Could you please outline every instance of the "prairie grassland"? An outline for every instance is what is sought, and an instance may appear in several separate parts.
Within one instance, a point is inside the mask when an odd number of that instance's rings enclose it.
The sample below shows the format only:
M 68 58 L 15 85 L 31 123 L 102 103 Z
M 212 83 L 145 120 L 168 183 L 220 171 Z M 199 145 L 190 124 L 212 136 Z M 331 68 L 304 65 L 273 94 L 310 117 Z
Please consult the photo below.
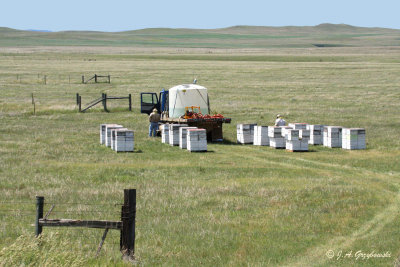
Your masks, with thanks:
M 164 28 L 148 29 L 120 32 L 67 31 L 61 32 L 46 32 L 24 31 L 0 27 L 0 47 L 57 46 L 89 46 L 94 47 L 98 46 L 117 47 L 147 47 L 168 48 L 172 47 L 181 48 L 233 48 L 237 49 L 250 48 L 299 48 L 322 47 L 343 47 L 400 46 L 400 31 L 395 29 L 357 27 L 340 24 L 321 24 L 316 26 L 306 27 L 267 27 L 239 26 L 217 29 L 172 29 Z
M 46 196 L 46 211 L 52 202 L 57 204 L 50 218 L 118 219 L 123 188 L 138 189 L 136 256 L 140 264 L 174 266 L 277 266 L 281 265 L 294 266 L 384 266 L 393 265 L 399 256 L 400 160 L 400 127 L 398 113 L 400 106 L 400 48 L 351 48 L 244 50 L 192 49 L 131 50 L 124 48 L 76 48 L 38 48 L 5 48 L 0 51 L 0 248 L 0 265 L 41 265 L 45 266 L 122 265 L 119 250 L 119 233 L 110 231 L 99 259 L 93 258 L 102 234 L 100 230 L 44 228 L 43 237 L 39 241 L 34 238 L 35 195 Z M 139 113 L 139 92 L 153 92 L 191 81 L 195 76 L 209 91 L 212 110 L 232 118 L 233 124 L 224 125 L 225 143 L 209 144 L 209 153 L 189 153 L 147 137 L 147 116 Z M 312 146 L 309 153 L 290 153 L 265 147 L 235 145 L 236 123 L 253 122 L 270 126 L 278 112 L 288 121 L 316 123 L 366 128 L 368 149 L 364 151 L 349 151 Z M 99 145 L 98 124 L 115 122 L 135 130 L 135 153 L 119 154 Z M 75 104 L 75 93 L 81 93 L 83 104 L 99 97 L 103 91 L 110 95 L 133 95 L 134 111 L 128 113 L 126 101 L 109 102 L 110 113 L 103 113 L 99 107 L 85 114 L 78 113 Z M 391 257 L 363 259 L 336 257 L 339 252 L 390 252 Z M 81 75 L 95 74 L 111 74 L 111 84 L 81 84 Z M 31 93 L 36 101 L 36 115 L 32 114 Z M 334 259 L 326 257 L 327 250 L 334 250 Z M 47 84 L 42 83 L 46 74 Z

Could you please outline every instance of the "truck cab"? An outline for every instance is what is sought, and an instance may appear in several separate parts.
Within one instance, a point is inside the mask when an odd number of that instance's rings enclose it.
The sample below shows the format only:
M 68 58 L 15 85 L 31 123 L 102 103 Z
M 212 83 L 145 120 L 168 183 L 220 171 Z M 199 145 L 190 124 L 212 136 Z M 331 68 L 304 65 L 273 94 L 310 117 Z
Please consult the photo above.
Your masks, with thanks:
M 149 115 L 153 110 L 155 107 L 158 111 L 158 113 L 162 113 L 164 111 L 168 111 L 168 93 L 169 92 L 164 89 L 161 91 L 158 96 L 156 93 L 145 92 L 141 93 L 141 113 L 144 113 Z

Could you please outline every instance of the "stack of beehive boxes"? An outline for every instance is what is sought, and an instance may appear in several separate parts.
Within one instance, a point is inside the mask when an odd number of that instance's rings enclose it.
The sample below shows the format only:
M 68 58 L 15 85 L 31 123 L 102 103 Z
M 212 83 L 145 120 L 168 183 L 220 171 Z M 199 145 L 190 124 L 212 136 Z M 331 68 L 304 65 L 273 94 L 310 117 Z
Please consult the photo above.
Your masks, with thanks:
M 100 124 L 100 142 L 105 145 L 118 152 L 134 152 L 134 131 L 123 127 L 122 125 L 114 124 Z
M 115 138 L 114 146 L 114 150 L 117 152 L 133 152 L 134 150 L 134 131 L 126 129 L 115 129 L 117 130 L 113 130 Z
M 179 129 L 182 127 L 186 127 L 189 125 L 185 124 L 170 124 L 169 127 L 169 144 L 172 146 L 178 146 L 179 144 Z
M 116 138 L 116 131 L 121 130 L 129 130 L 126 128 L 114 128 L 116 129 L 111 129 L 111 146 L 110 146 L 112 150 L 115 150 Z
M 191 152 L 202 152 L 207 151 L 207 139 L 206 130 L 204 129 L 188 129 L 187 132 L 187 149 Z
M 293 129 L 300 130 L 305 130 L 307 129 L 307 125 L 309 124 L 306 123 L 290 123 L 287 125 Z
M 100 144 L 105 144 L 106 134 L 106 126 L 109 124 L 101 124 L 100 127 Z
M 342 147 L 342 127 L 340 126 L 326 126 L 324 127 L 323 138 L 323 145 L 327 147 L 333 148 L 338 147 Z
M 283 138 L 287 139 L 287 135 L 289 130 L 293 129 L 295 129 L 289 126 L 280 126 L 282 130 L 281 129 L 281 134 Z
M 270 141 L 270 146 L 276 148 L 285 148 L 285 139 L 282 135 L 282 128 L 278 126 L 269 126 L 268 129 L 268 134 Z
M 300 131 L 299 129 L 299 137 L 302 141 L 306 141 L 308 145 L 310 138 L 310 130 L 305 129 L 301 129 Z
M 243 144 L 249 144 L 253 143 L 254 137 L 254 127 L 258 124 L 237 124 L 237 142 Z
M 366 133 L 364 128 L 343 128 L 342 135 L 342 148 L 345 149 L 353 150 L 360 149 L 366 149 Z
M 100 144 L 106 144 L 107 129 L 107 125 L 108 127 L 115 126 L 120 126 L 122 125 L 114 124 L 101 124 L 100 127 Z
M 105 126 L 105 144 L 107 147 L 111 147 L 111 142 L 112 138 L 111 134 L 111 130 L 116 129 L 125 128 L 121 125 L 115 124 L 109 124 Z
M 254 145 L 265 146 L 269 146 L 269 145 L 268 126 L 254 126 L 254 138 L 253 143 Z
M 290 151 L 296 152 L 301 151 L 308 151 L 308 140 L 307 138 L 301 139 L 300 136 L 300 132 L 303 131 L 307 131 L 305 130 L 301 130 L 291 129 L 293 130 L 289 130 L 286 139 L 286 149 Z
M 164 143 L 168 144 L 169 142 L 169 124 L 162 124 L 160 127 L 161 131 L 161 135 L 162 143 Z
M 190 129 L 197 129 L 197 127 L 180 127 L 179 130 L 179 147 L 182 149 L 186 149 L 187 147 L 187 130 Z
M 285 135 L 286 143 L 286 149 L 292 151 L 296 151 L 300 150 L 300 149 L 299 130 L 293 129 L 289 130 L 288 129 L 286 136 Z
M 310 137 L 309 144 L 314 145 L 319 145 L 323 144 L 323 133 L 324 125 L 307 125 L 307 130 L 311 131 L 310 132 Z

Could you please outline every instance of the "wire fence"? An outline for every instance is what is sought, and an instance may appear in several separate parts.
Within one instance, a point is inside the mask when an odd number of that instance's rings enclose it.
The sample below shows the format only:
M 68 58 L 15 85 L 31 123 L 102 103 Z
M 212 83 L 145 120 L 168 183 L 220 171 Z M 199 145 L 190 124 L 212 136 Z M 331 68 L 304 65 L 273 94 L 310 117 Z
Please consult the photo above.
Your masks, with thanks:
M 47 74 L 39 73 L 41 74 L 23 73 L 19 73 L 15 74 L 0 74 L 0 84 L 13 84 L 36 85 L 43 85 L 52 84 L 61 85 L 72 84 L 95 83 L 110 83 L 111 79 L 111 75 L 107 73 L 106 75 L 86 74 L 81 75 L 79 74 Z M 92 79 L 93 80 L 88 81 L 90 78 L 96 76 L 96 80 Z M 112 79 L 118 78 L 122 78 L 119 76 L 113 76 Z
M 108 215 L 120 215 L 121 211 L 117 209 L 123 205 L 123 203 L 93 203 L 67 202 L 47 201 L 44 204 L 44 209 L 49 210 L 54 204 L 54 209 L 52 209 L 49 215 L 50 216 L 53 214 L 66 214 L 85 215 L 89 214 Z M 29 215 L 36 215 L 36 207 L 34 201 L 0 201 L 0 215 L 18 216 Z
M 76 202 L 63 202 L 51 200 L 45 201 L 43 208 L 48 220 L 53 218 L 62 219 L 66 217 L 78 220 L 89 219 L 103 220 L 108 219 L 118 220 L 122 218 L 121 208 L 124 203 L 98 203 Z M 36 204 L 34 200 L 30 201 L 21 201 L 5 200 L 0 202 L 0 222 L 5 228 L 20 225 L 22 225 L 24 228 L 33 227 L 36 217 Z M 98 229 L 81 227 L 46 227 L 45 232 L 57 232 L 62 234 L 64 238 L 73 240 L 74 243 L 78 242 L 82 245 L 95 249 L 98 245 L 104 232 Z M 105 241 L 104 246 L 114 246 L 119 248 L 120 242 L 120 231 L 109 231 Z M 68 246 L 73 250 L 77 246 Z M 8 234 L 3 232 L 3 236 Z M 34 233 L 32 228 L 32 235 Z

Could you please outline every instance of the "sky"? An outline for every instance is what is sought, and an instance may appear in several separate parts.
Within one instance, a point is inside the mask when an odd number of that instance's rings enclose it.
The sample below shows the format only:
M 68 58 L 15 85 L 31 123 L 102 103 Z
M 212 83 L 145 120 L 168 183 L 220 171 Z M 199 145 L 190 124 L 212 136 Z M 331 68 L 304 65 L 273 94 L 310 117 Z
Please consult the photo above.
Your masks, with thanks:
M 23 30 L 32 29 L 57 31 L 74 30 L 86 30 L 115 32 L 148 28 L 193 28 L 204 29 L 221 28 L 239 25 L 270 26 L 313 26 L 323 23 L 346 24 L 365 27 L 379 27 L 400 29 L 400 0 L 363 0 L 272 0 L 252 0 L 232 1 L 220 0 L 200 0 L 196 1 L 186 0 L 139 0 L 117 0 L 109 1 L 99 0 L 95 1 L 89 0 L 0 0 L 1 5 L 0 14 L 0 27 L 6 27 Z

